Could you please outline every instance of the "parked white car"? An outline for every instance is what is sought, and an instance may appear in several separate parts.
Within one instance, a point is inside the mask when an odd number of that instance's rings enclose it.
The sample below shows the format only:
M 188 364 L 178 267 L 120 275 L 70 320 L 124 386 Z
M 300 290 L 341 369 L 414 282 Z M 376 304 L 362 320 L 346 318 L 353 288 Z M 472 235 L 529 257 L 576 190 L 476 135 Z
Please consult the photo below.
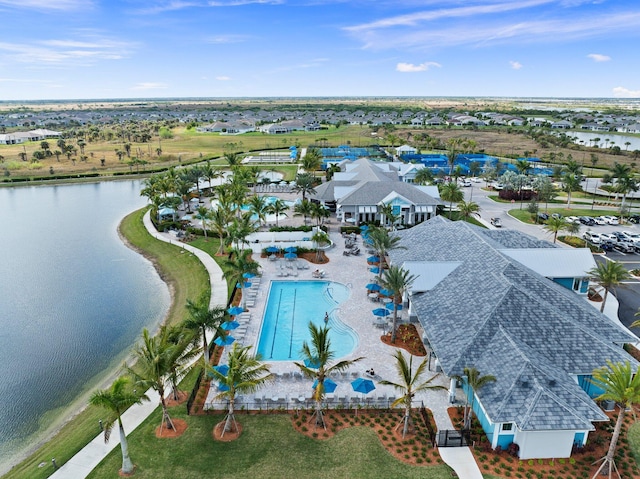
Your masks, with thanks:
M 632 232 L 633 231 L 622 231 L 622 232 L 629 240 L 635 244 L 640 244 L 640 234 Z
M 613 225 L 618 225 L 619 223 L 619 221 L 617 217 L 613 216 L 601 216 L 608 224 Z
M 615 243 L 617 242 L 617 238 L 615 235 L 608 233 L 600 233 L 600 237 L 602 242 L 608 242 Z
M 600 225 L 600 226 L 608 224 L 606 220 L 604 218 L 600 217 L 593 217 L 594 222 L 595 220 L 596 225 Z
M 568 216 L 564 218 L 567 223 L 572 223 L 579 224 L 580 222 L 578 218 L 574 216 Z
M 602 240 L 600 234 L 597 233 L 589 230 L 583 233 L 583 239 L 593 244 L 600 244 Z

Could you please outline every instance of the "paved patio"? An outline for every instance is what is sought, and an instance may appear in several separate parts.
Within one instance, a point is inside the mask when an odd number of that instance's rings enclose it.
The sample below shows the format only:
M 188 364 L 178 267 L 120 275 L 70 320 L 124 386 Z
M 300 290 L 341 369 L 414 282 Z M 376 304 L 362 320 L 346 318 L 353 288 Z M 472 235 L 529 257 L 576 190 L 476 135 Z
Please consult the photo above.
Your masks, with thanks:
M 352 366 L 346 374 L 331 378 L 338 384 L 337 390 L 329 398 L 332 403 L 350 401 L 363 403 L 367 401 L 383 406 L 400 394 L 391 387 L 379 385 L 378 381 L 382 379 L 398 381 L 393 354 L 396 349 L 381 342 L 380 338 L 384 330 L 375 325 L 372 310 L 383 305 L 371 300 L 367 294 L 366 285 L 374 279 L 366 260 L 368 256 L 366 247 L 358 240 L 361 251 L 360 256 L 343 256 L 344 241 L 334 225 L 331 238 L 335 246 L 326 252 L 329 262 L 318 267 L 326 272 L 324 279 L 316 279 L 311 275 L 317 266 L 309 263 L 307 269 L 297 269 L 294 263 L 279 259 L 275 261 L 255 256 L 261 266 L 262 277 L 258 287 L 254 284 L 248 294 L 249 298 L 255 297 L 255 301 L 248 300 L 248 312 L 240 318 L 241 330 L 246 330 L 239 339 L 243 344 L 256 347 L 260 331 L 271 280 L 327 280 L 342 283 L 350 290 L 349 299 L 339 305 L 328 325 L 335 320 L 343 322 L 357 334 L 357 346 L 351 354 L 341 359 L 365 358 Z M 239 399 L 248 406 L 278 407 L 286 404 L 290 407 L 308 403 L 312 392 L 310 380 L 295 377 L 299 370 L 291 361 L 270 361 L 271 370 L 276 376 L 276 380 L 262 388 L 258 393 Z M 415 398 L 416 407 L 421 403 L 432 410 L 439 429 L 453 429 L 446 410 L 449 405 L 448 393 L 445 389 L 418 393 Z M 358 377 L 371 378 L 377 388 L 366 396 L 354 392 L 350 383 Z M 214 398 L 219 393 L 214 382 L 207 399 L 209 407 L 218 409 L 223 405 Z M 432 383 L 449 387 L 449 379 L 441 375 Z M 282 267 L 293 275 L 286 277 L 279 276 Z M 376 375 L 372 378 L 364 372 L 372 367 Z M 425 379 L 436 373 L 434 360 L 430 372 Z M 402 321 L 406 321 L 407 314 L 404 310 L 401 314 Z M 298 258 L 298 266 L 307 261 Z M 423 358 L 414 358 L 415 366 Z M 220 363 L 227 362 L 224 355 Z M 287 264 L 293 269 L 286 269 Z

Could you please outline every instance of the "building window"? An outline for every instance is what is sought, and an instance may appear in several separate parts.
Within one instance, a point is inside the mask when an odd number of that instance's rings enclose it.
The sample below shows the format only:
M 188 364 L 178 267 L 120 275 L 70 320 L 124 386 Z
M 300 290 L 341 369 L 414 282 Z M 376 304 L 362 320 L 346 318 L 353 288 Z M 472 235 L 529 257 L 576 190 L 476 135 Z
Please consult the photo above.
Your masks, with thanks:
M 578 291 L 580 288 L 581 279 L 579 278 L 574 278 L 573 283 L 573 289 L 574 291 Z
M 511 423 L 503 423 L 502 426 L 502 431 L 511 431 L 512 429 L 513 424 Z

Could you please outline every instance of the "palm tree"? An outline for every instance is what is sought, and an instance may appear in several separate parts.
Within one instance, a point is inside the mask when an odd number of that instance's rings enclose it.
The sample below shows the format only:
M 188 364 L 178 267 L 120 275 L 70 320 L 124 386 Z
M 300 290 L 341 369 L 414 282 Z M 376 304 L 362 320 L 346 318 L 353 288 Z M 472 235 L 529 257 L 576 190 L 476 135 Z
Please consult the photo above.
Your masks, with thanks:
M 454 202 L 457 203 L 464 199 L 464 195 L 457 183 L 453 182 L 448 182 L 440 185 L 440 195 L 443 200 L 450 202 L 449 213 L 449 219 L 451 219 L 452 211 L 452 206 Z
M 392 403 L 392 408 L 404 404 L 405 412 L 403 419 L 396 428 L 403 426 L 402 438 L 404 438 L 412 424 L 411 411 L 413 396 L 421 391 L 439 389 L 447 389 L 442 386 L 430 384 L 440 374 L 436 374 L 427 380 L 422 382 L 422 375 L 427 371 L 427 357 L 418 365 L 414 375 L 413 368 L 413 355 L 409 355 L 408 363 L 401 350 L 397 350 L 393 357 L 396 359 L 396 369 L 400 381 L 396 383 L 388 380 L 380 380 L 379 384 L 391 386 L 402 394 L 401 396 Z
M 281 199 L 277 199 L 268 205 L 267 214 L 274 214 L 276 222 L 276 228 L 278 225 L 279 217 L 280 215 L 287 216 L 286 212 L 290 207 Z
M 369 229 L 368 238 L 372 247 L 376 252 L 380 259 L 379 274 L 379 278 L 382 278 L 383 264 L 385 264 L 388 251 L 395 249 L 405 249 L 405 247 L 400 245 L 401 238 L 396 235 L 390 235 L 386 229 L 381 227 L 373 227 Z
M 314 188 L 315 182 L 315 178 L 312 174 L 306 173 L 302 173 L 297 175 L 296 179 L 296 183 L 292 190 L 296 193 L 302 193 L 302 201 L 305 201 L 307 194 L 314 194 L 317 192 Z
M 203 204 L 197 208 L 195 217 L 201 221 L 205 239 L 207 238 L 207 220 L 211 219 L 212 214 L 211 210 L 205 206 Z
M 565 229 L 567 224 L 566 219 L 559 217 L 555 217 L 551 216 L 547 221 L 543 228 L 547 231 L 553 234 L 553 242 L 556 243 L 557 237 L 559 232 Z
M 397 314 L 398 304 L 402 303 L 405 294 L 411 286 L 417 277 L 401 267 L 397 265 L 391 265 L 389 269 L 385 271 L 382 281 L 384 288 L 389 290 L 392 292 L 394 309 L 393 310 L 393 315 L 391 343 L 395 343 L 397 331 Z
M 211 213 L 211 225 L 213 230 L 218 236 L 220 244 L 217 254 L 221 256 L 224 252 L 224 239 L 227 234 L 227 228 L 234 216 L 233 211 L 227 206 L 219 203 L 215 209 Z
M 230 244 L 235 244 L 235 249 L 240 249 L 240 244 L 248 244 L 247 236 L 257 231 L 251 212 L 247 212 L 238 217 L 234 217 L 227 229 L 227 242 Z
M 175 428 L 169 415 L 165 398 L 165 385 L 173 371 L 176 362 L 186 346 L 172 344 L 169 337 L 170 331 L 166 328 L 162 328 L 159 334 L 155 336 L 150 335 L 146 327 L 143 331 L 143 339 L 142 344 L 138 345 L 134 353 L 136 361 L 133 369 L 125 364 L 125 368 L 133 378 L 136 386 L 146 389 L 153 388 L 159 395 L 162 408 L 162 421 L 161 426 L 171 430 Z
M 270 372 L 268 364 L 262 363 L 259 355 L 250 355 L 249 352 L 252 346 L 241 346 L 236 342 L 228 355 L 228 369 L 225 375 L 213 368 L 209 369 L 214 379 L 224 386 L 224 390 L 217 396 L 220 398 L 226 398 L 228 401 L 228 412 L 224 420 L 225 424 L 221 435 L 224 436 L 224 432 L 238 431 L 234 408 L 236 395 L 241 394 L 254 393 L 263 385 L 274 378 Z
M 456 378 L 462 380 L 467 385 L 468 389 L 465 393 L 466 401 L 464 413 L 463 429 L 469 430 L 471 425 L 471 420 L 475 399 L 475 393 L 491 382 L 495 382 L 496 380 L 495 376 L 491 375 L 481 375 L 479 371 L 473 367 L 471 368 L 464 368 L 462 376 Z M 469 396 L 471 396 L 471 403 L 469 403 Z
M 470 217 L 475 216 L 479 214 L 480 208 L 478 204 L 472 201 L 467 202 L 463 200 L 457 204 L 460 212 L 460 217 L 467 221 Z
M 390 203 L 379 203 L 378 206 L 378 211 L 381 216 L 381 224 L 384 226 L 390 225 L 393 230 L 396 224 L 400 218 L 400 214 L 395 214 L 393 205 Z
M 307 217 L 310 216 L 313 210 L 312 203 L 308 200 L 304 199 L 300 202 L 295 204 L 294 209 L 294 216 L 303 216 L 304 220 L 305 227 L 307 223 Z
M 307 172 L 311 172 L 315 177 L 315 171 L 321 168 L 322 162 L 323 157 L 321 151 L 317 148 L 311 148 L 307 149 L 306 153 L 301 162 L 303 169 Z
M 245 308 L 246 296 L 243 292 L 246 274 L 258 274 L 260 266 L 257 262 L 250 260 L 252 252 L 251 250 L 233 250 L 232 253 L 233 259 L 227 259 L 224 263 L 224 268 L 223 277 L 232 283 L 238 285 L 241 291 L 242 301 L 241 306 Z
M 131 406 L 141 404 L 143 400 L 149 400 L 145 394 L 141 396 L 133 392 L 130 387 L 131 383 L 130 378 L 126 376 L 121 376 L 115 380 L 109 389 L 95 391 L 90 397 L 89 402 L 91 405 L 101 407 L 110 411 L 109 417 L 101 423 L 104 429 L 104 435 L 105 443 L 108 442 L 114 423 L 118 422 L 119 433 L 122 456 L 122 474 L 132 474 L 134 470 L 134 466 L 130 458 L 128 444 L 121 417 L 124 412 Z
M 187 298 L 186 308 L 189 315 L 183 322 L 183 326 L 187 329 L 201 334 L 204 356 L 205 368 L 209 365 L 210 358 L 209 355 L 209 347 L 206 336 L 207 330 L 215 330 L 215 336 L 224 335 L 220 327 L 225 318 L 225 310 L 223 306 L 218 306 L 211 308 L 209 306 L 210 301 L 209 295 L 205 293 L 198 301 L 193 301 Z
M 432 183 L 434 178 L 432 171 L 428 167 L 424 167 L 417 171 L 414 181 L 420 185 L 424 185 Z
M 208 160 L 202 167 L 201 173 L 203 178 L 207 180 L 209 184 L 209 189 L 212 190 L 212 180 L 222 178 L 224 174 L 221 169 L 214 167 Z
M 250 210 L 258 219 L 259 228 L 266 220 L 266 216 L 269 210 L 269 206 L 265 197 L 258 195 L 254 195 L 249 198 L 248 203 Z
M 330 243 L 329 237 L 325 232 L 321 230 L 317 230 L 310 239 L 315 244 L 316 248 L 316 261 L 319 262 L 322 260 L 322 252 L 321 248 L 326 245 Z
M 450 176 L 453 173 L 454 165 L 457 155 L 461 149 L 462 145 L 465 141 L 461 138 L 450 138 L 446 141 L 447 159 L 449 166 L 449 172 Z
M 565 173 L 562 179 L 564 187 L 563 189 L 567 194 L 567 209 L 571 209 L 571 198 L 572 192 L 580 190 L 580 182 L 576 175 L 571 173 Z
M 324 419 L 322 409 L 322 403 L 324 396 L 324 382 L 327 376 L 334 372 L 341 372 L 346 370 L 353 364 L 364 358 L 360 357 L 352 360 L 344 360 L 332 365 L 331 364 L 335 354 L 331 347 L 331 342 L 329 336 L 330 328 L 327 326 L 319 327 L 310 322 L 309 325 L 309 330 L 311 337 L 311 342 L 304 341 L 301 352 L 303 359 L 307 361 L 311 367 L 299 362 L 293 362 L 306 377 L 317 381 L 313 396 L 315 403 L 315 411 L 316 425 L 322 425 L 326 430 L 326 425 Z
M 597 369 L 593 373 L 591 382 L 605 391 L 595 399 L 600 400 L 614 400 L 620 409 L 616 422 L 607 455 L 599 460 L 603 462 L 593 476 L 594 479 L 608 466 L 608 478 L 612 477 L 613 470 L 615 470 L 619 478 L 621 477 L 616 467 L 614 457 L 617 443 L 627 409 L 634 412 L 634 404 L 640 403 L 640 374 L 633 370 L 629 361 L 622 363 L 614 363 L 607 359 L 607 366 Z
M 601 307 L 600 312 L 604 311 L 605 306 L 608 294 L 609 287 L 614 290 L 618 286 L 624 281 L 630 278 L 630 273 L 621 262 L 606 260 L 602 262 L 598 262 L 596 266 L 587 272 L 592 279 L 604 289 L 604 295 Z

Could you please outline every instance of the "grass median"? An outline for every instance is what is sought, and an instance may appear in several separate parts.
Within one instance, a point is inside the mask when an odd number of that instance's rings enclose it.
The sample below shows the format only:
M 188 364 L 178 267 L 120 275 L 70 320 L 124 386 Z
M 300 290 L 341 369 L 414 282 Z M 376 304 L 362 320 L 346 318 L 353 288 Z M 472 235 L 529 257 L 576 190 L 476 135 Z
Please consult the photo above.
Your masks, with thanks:
M 166 318 L 166 324 L 176 324 L 184 318 L 186 299 L 198 299 L 202 293 L 210 292 L 208 273 L 196 257 L 177 246 L 161 242 L 153 238 L 145 229 L 141 219 L 146 209 L 141 209 L 129 215 L 121 221 L 120 232 L 131 246 L 153 262 L 162 278 L 170 286 L 172 297 L 172 304 Z M 65 463 L 99 433 L 98 421 L 106 415 L 104 410 L 89 406 L 68 422 L 52 437 L 27 458 L 9 471 L 3 479 L 44 479 L 54 472 L 51 460 L 55 457 L 58 467 Z

